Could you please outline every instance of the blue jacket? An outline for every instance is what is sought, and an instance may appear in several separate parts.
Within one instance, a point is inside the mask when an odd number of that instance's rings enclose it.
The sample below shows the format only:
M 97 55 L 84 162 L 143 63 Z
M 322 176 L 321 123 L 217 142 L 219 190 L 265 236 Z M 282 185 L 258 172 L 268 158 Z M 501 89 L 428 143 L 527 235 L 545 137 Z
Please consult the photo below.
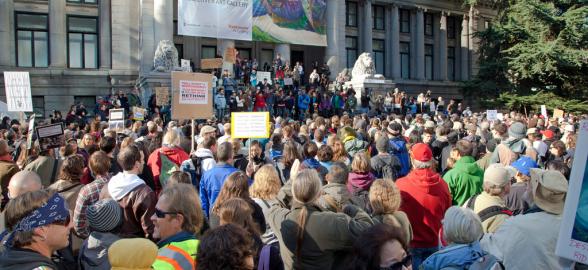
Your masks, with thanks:
M 422 269 L 427 270 L 436 270 L 441 269 L 445 267 L 452 266 L 468 266 L 475 262 L 478 259 L 482 257 L 486 254 L 481 248 L 480 243 L 477 241 L 470 244 L 453 244 L 446 247 L 435 253 L 429 257 L 424 261 L 422 265 Z
M 225 109 L 227 106 L 226 98 L 224 94 L 221 94 L 219 93 L 215 95 L 214 99 L 214 103 L 217 109 Z
M 302 110 L 307 110 L 310 102 L 310 98 L 307 94 L 303 94 L 298 96 L 298 108 Z
M 202 205 L 202 208 L 206 216 L 209 217 L 209 211 L 214 204 L 227 177 L 234 172 L 239 170 L 234 167 L 225 163 L 221 163 L 216 165 L 215 167 L 209 170 L 204 172 L 200 184 L 200 197 Z

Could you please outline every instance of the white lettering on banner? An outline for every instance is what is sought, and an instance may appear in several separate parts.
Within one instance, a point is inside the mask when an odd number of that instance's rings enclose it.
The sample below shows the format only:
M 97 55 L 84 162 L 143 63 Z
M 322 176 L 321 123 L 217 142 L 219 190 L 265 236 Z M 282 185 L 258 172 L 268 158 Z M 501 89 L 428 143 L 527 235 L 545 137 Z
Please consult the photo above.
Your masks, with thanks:
M 252 41 L 252 0 L 178 0 L 178 33 L 181 35 L 243 40 Z
M 31 91 L 30 80 L 28 72 L 4 72 L 4 82 L 6 93 L 8 111 L 27 112 L 32 112 L 33 110 Z
M 207 104 L 208 102 L 209 87 L 207 82 L 190 81 L 184 80 L 180 80 L 179 87 L 179 104 Z

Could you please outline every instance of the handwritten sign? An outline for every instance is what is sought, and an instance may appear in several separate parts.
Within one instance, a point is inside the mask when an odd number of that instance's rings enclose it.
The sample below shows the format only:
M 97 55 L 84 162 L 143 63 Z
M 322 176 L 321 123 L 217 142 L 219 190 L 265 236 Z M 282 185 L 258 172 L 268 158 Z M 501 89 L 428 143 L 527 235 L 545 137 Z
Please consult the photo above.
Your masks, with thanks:
M 208 59 L 201 59 L 200 66 L 200 68 L 204 70 L 209 69 L 217 69 L 222 67 L 223 63 L 223 59 L 221 58 L 210 58 Z
M 547 112 L 546 105 L 541 105 L 541 114 L 546 120 L 548 117 Z
M 487 110 L 487 118 L 489 121 L 493 121 L 498 120 L 498 114 L 497 110 Z
M 266 80 L 267 78 L 267 82 L 271 85 L 272 84 L 271 73 L 269 72 L 264 72 L 258 71 L 257 74 L 257 81 L 263 83 L 265 78 Z
M 4 80 L 5 90 L 8 108 L 8 111 L 23 112 L 32 112 L 33 110 L 30 80 L 28 72 L 4 72 Z
M 563 118 L 564 116 L 564 111 L 559 109 L 554 109 L 553 116 L 555 118 Z
M 270 134 L 270 119 L 269 112 L 242 112 L 238 113 L 231 113 L 231 138 L 269 138 Z
M 284 85 L 293 85 L 293 78 L 284 78 Z
M 40 126 L 36 128 L 37 137 L 39 141 L 39 145 L 42 150 L 46 150 L 60 147 L 65 145 L 65 138 L 64 131 L 62 123 L 53 124 L 44 126 Z
M 118 133 L 122 133 L 124 129 L 124 125 L 125 115 L 124 109 L 110 109 L 109 112 L 109 128 L 110 130 L 114 130 Z
M 585 263 L 588 261 L 588 170 L 587 166 L 588 152 L 588 120 L 580 121 L 580 126 L 575 155 L 571 171 L 568 191 L 566 197 L 563 216 L 555 252 L 558 256 L 570 259 L 578 262 Z
M 183 71 L 188 72 L 192 72 L 192 70 L 190 64 L 190 60 L 182 59 L 181 60 L 181 67 Z
M 162 106 L 169 105 L 170 100 L 169 97 L 170 96 L 169 89 L 168 87 L 155 87 L 156 95 L 156 105 L 158 106 Z

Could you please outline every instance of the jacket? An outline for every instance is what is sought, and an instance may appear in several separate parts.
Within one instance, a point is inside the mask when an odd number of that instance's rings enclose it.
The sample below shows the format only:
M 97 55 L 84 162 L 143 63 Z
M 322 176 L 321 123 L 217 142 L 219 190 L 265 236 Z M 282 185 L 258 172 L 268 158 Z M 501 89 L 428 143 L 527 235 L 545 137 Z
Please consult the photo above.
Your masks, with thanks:
M 38 156 L 37 158 L 25 166 L 24 170 L 36 172 L 39 176 L 43 176 L 41 180 L 44 187 L 47 187 L 56 180 L 59 173 L 62 161 L 55 159 L 51 157 L 43 156 Z M 57 162 L 57 164 L 54 163 Z
M 506 269 L 565 269 L 571 267 L 572 261 L 560 257 L 555 254 L 555 249 L 559 234 L 562 216 L 539 211 L 538 212 L 515 216 L 505 221 L 496 232 L 485 234 L 481 241 L 480 240 L 482 249 L 497 257 L 504 265 Z
M 373 172 L 376 178 L 380 179 L 385 177 L 384 172 L 384 167 L 389 165 L 395 170 L 395 174 L 392 180 L 396 180 L 396 178 L 401 169 L 401 164 L 399 159 L 395 155 L 391 155 L 386 153 L 387 154 L 380 154 L 375 156 L 371 158 L 370 163 Z
M 351 195 L 346 185 L 338 183 L 328 183 L 322 187 L 322 194 L 319 198 L 317 204 L 321 207 L 327 210 L 334 212 L 339 212 L 343 207 L 345 205 L 351 202 Z M 332 202 L 329 198 L 328 197 L 332 198 Z M 335 205 L 338 208 L 334 208 Z
M 414 169 L 406 176 L 397 180 L 396 184 L 401 193 L 401 203 L 400 210 L 407 214 L 414 232 L 413 239 L 410 246 L 414 248 L 426 248 L 437 247 L 438 243 L 438 233 L 442 226 L 441 222 L 444 217 L 445 212 L 451 205 L 451 197 L 447 183 L 441 178 L 439 174 L 430 169 Z
M 227 177 L 238 169 L 230 165 L 223 163 L 219 163 L 213 168 L 203 173 L 202 178 L 200 182 L 200 187 L 199 192 L 203 210 L 206 217 L 209 217 L 210 210 L 214 204 L 223 185 Z
M 274 233 L 271 229 L 269 222 L 265 217 L 269 216 L 269 211 L 272 204 L 275 203 L 275 199 L 270 200 L 266 200 L 258 198 L 252 198 L 255 203 L 259 206 L 254 208 L 256 209 L 260 208 L 262 212 L 262 216 L 265 223 L 265 232 L 261 235 L 261 239 L 264 245 L 269 245 L 277 242 L 278 240 Z M 256 220 L 254 217 L 254 221 Z M 254 214 L 255 216 L 255 211 Z
M 368 143 L 351 136 L 350 136 L 343 138 L 344 147 L 346 151 L 350 156 L 352 158 L 357 153 L 361 151 L 365 151 L 367 149 Z
M 226 98 L 224 94 L 221 94 L 219 93 L 215 95 L 214 98 L 215 107 L 218 109 L 225 109 L 227 106 Z
M 297 221 L 302 210 L 302 205 L 296 204 L 290 209 L 284 208 L 278 203 L 274 203 L 271 208 L 269 214 L 270 226 L 280 241 L 280 253 L 286 269 L 341 269 L 335 264 L 342 263 L 349 252 L 355 239 L 365 230 L 373 225 L 371 218 L 363 211 L 354 207 L 355 212 L 351 216 L 341 213 L 335 213 L 323 210 L 314 204 L 307 205 L 308 214 L 304 230 L 304 236 L 300 249 L 300 261 L 296 258 L 297 232 L 299 227 Z
M 468 244 L 453 244 L 446 247 L 435 253 L 429 257 L 423 262 L 422 267 L 423 270 L 438 270 L 447 267 L 465 267 L 470 265 L 475 262 L 486 254 L 480 247 L 480 243 L 478 241 Z
M 406 243 L 407 247 L 412 240 L 413 236 L 412 226 L 411 225 L 407 215 L 402 211 L 396 211 L 392 214 L 383 214 L 372 216 L 372 220 L 374 221 L 374 224 L 387 224 L 395 227 L 400 229 L 403 233 L 407 242 Z
M 195 151 L 193 155 L 201 159 L 201 171 L 202 173 L 214 167 L 216 164 L 213 154 L 210 149 L 200 148 Z M 181 171 L 187 172 L 191 175 L 192 183 L 198 183 L 194 180 L 199 180 L 201 179 L 196 179 L 197 175 L 196 174 L 196 169 L 191 158 L 188 158 L 182 162 L 180 167 Z
M 100 199 L 109 198 L 115 199 L 123 209 L 123 224 L 119 233 L 122 237 L 140 237 L 152 239 L 153 235 L 154 225 L 150 218 L 154 215 L 157 198 L 153 190 L 146 185 L 137 175 L 122 172 L 112 177 L 107 186 L 109 188 L 103 188 Z
M 502 207 L 506 208 L 506 204 L 504 199 L 499 196 L 494 196 L 489 194 L 485 192 L 483 192 L 476 197 L 473 210 L 476 214 L 480 214 L 480 212 L 490 207 L 495 206 Z M 506 214 L 498 214 L 489 218 L 484 221 L 482 221 L 482 225 L 484 233 L 491 233 L 496 231 L 499 227 L 510 215 Z M 471 198 L 463 204 L 467 206 L 471 199 Z
M 199 244 L 199 240 L 193 235 L 187 232 L 183 231 L 168 238 L 163 240 L 158 243 L 159 248 L 157 257 L 152 266 L 153 270 L 158 270 L 195 269 L 195 260 Z M 181 268 L 176 268 L 177 265 Z
M 3 197 L 2 200 L 2 208 L 8 201 L 8 195 L 7 197 L 8 191 L 8 187 L 10 180 L 14 174 L 16 174 L 19 170 L 18 166 L 15 163 L 7 161 L 1 160 L 0 163 L 0 181 L 1 185 L 0 185 Z
M 33 269 L 37 268 L 43 270 L 58 270 L 57 266 L 51 259 L 46 257 L 35 251 L 27 249 L 10 248 L 3 252 L 0 256 L 0 269 L 7 270 L 14 270 Z
M 350 172 L 348 176 L 347 187 L 349 192 L 353 194 L 353 193 L 357 191 L 362 190 L 368 191 L 371 185 L 375 180 L 375 179 L 374 175 L 370 172 L 366 173 L 360 173 Z
M 170 147 L 164 146 L 158 149 L 157 149 L 150 154 L 148 160 L 146 164 L 152 171 L 153 177 L 155 184 L 155 191 L 157 195 L 162 188 L 159 177 L 161 173 L 161 158 L 160 154 L 166 155 L 165 156 L 180 167 L 181 163 L 186 160 L 189 159 L 189 155 L 180 148 L 178 147 Z
M 524 154 L 526 150 L 526 146 L 523 140 L 521 139 L 508 138 L 507 140 L 502 141 L 500 145 L 498 145 L 492 154 L 490 161 L 491 164 L 496 163 L 500 163 L 506 166 L 510 165 L 513 162 L 518 158 L 516 157 L 512 160 L 508 160 L 513 158 L 509 156 L 513 153 L 509 153 L 506 149 L 507 148 L 513 152 L 521 155 Z M 507 146 L 504 148 L 501 146 Z
M 443 178 L 447 183 L 453 199 L 453 205 L 462 205 L 471 197 L 480 193 L 482 189 L 484 173 L 480 167 L 476 163 L 473 157 L 469 156 L 464 156 L 457 161 L 452 169 L 447 172 L 443 177 Z
M 308 95 L 304 94 L 300 95 L 299 94 L 297 101 L 298 108 L 301 110 L 307 110 L 310 102 L 310 98 Z
M 81 270 L 88 270 L 92 269 L 101 270 L 110 270 L 111 266 L 108 260 L 108 248 L 116 241 L 120 239 L 120 237 L 112 233 L 92 232 L 89 237 L 89 238 L 85 240 L 80 250 L 79 257 L 79 264 Z

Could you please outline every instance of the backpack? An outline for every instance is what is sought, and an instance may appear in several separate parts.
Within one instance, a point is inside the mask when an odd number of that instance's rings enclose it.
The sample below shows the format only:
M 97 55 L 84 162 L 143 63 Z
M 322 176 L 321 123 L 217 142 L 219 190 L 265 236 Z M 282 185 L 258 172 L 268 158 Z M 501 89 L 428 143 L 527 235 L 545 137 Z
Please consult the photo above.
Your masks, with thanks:
M 194 167 L 194 179 L 192 179 L 193 184 L 198 188 L 199 188 L 199 184 L 203 173 L 202 168 L 202 163 L 204 159 L 211 158 L 209 157 L 198 157 L 194 155 L 191 155 L 190 158 L 192 163 Z
M 176 171 L 179 171 L 179 166 L 165 155 L 162 153 L 160 153 L 161 164 L 161 168 L 159 177 L 159 181 L 161 188 L 165 187 L 172 173 Z
M 495 206 L 491 206 L 484 209 L 478 213 L 479 216 L 482 222 L 486 221 L 488 219 L 497 215 L 504 214 L 511 216 L 513 215 L 513 212 L 509 210 L 509 209 L 505 207 Z M 467 208 L 471 209 L 473 212 L 474 208 L 476 199 L 479 195 L 476 195 L 470 199 L 467 204 Z
M 393 167 L 391 163 L 385 163 L 385 165 L 383 166 L 381 171 L 383 180 L 384 179 L 390 179 L 395 180 L 398 178 L 398 174 L 397 170 Z
M 405 140 L 404 140 L 400 138 L 390 139 L 390 154 L 391 154 L 397 157 L 400 162 L 401 166 L 400 170 L 398 173 L 397 177 L 403 177 L 409 173 L 410 169 L 410 161 L 409 154 L 407 149 Z
M 351 187 L 353 188 L 353 192 L 350 194 L 352 195 L 350 199 L 351 203 L 359 207 L 363 210 L 368 213 L 371 213 L 371 209 L 369 201 L 369 192 L 368 190 L 360 189 L 355 187 Z
M 496 151 L 498 151 L 499 163 L 500 163 L 505 166 L 509 166 L 515 161 L 519 158 L 519 154 L 513 151 L 507 146 L 501 143 L 497 146 Z

